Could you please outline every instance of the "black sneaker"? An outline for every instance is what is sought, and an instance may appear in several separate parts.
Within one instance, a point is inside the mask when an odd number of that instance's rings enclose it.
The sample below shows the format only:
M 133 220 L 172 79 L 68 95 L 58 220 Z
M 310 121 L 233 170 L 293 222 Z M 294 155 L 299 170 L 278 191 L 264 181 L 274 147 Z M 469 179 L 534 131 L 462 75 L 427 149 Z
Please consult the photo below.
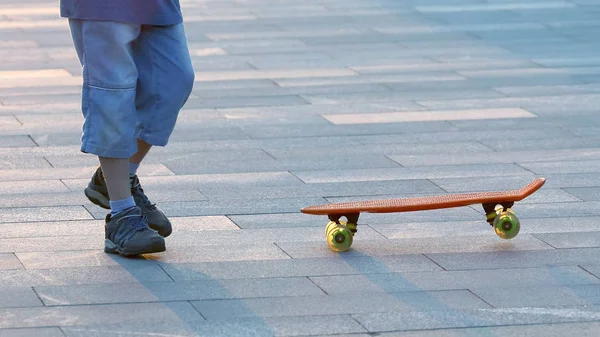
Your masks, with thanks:
M 106 216 L 105 223 L 105 253 L 118 254 L 125 256 L 131 256 L 162 252 L 166 250 L 164 238 L 160 236 L 157 232 L 148 227 L 147 220 L 139 207 L 133 207 L 112 217 L 110 213 Z
M 147 217 L 148 221 L 149 227 L 157 231 L 161 236 L 166 237 L 172 233 L 172 225 L 164 213 L 156 207 L 156 205 L 150 201 L 144 193 L 139 181 L 137 174 L 130 178 L 132 195 L 137 206 L 141 209 L 143 214 Z M 108 190 L 102 172 L 101 167 L 98 167 L 87 187 L 84 191 L 87 198 L 93 203 L 105 209 L 110 209 Z

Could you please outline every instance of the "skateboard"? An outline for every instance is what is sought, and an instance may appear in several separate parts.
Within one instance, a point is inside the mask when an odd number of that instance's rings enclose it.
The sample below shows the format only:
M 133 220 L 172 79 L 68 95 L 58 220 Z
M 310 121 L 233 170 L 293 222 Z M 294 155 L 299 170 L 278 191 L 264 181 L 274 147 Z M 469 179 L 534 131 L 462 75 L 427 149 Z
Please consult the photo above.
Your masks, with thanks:
M 503 239 L 512 239 L 518 235 L 520 228 L 520 223 L 512 208 L 515 202 L 520 201 L 540 189 L 545 183 L 546 178 L 537 178 L 519 190 L 512 190 L 488 192 L 481 192 L 418 197 L 396 199 L 335 203 L 305 207 L 301 209 L 301 213 L 316 215 L 327 215 L 330 220 L 326 227 L 326 237 L 329 247 L 336 252 L 341 252 L 349 250 L 352 244 L 354 235 L 357 231 L 357 222 L 361 212 L 382 213 L 421 211 L 459 207 L 477 204 L 482 204 L 486 217 L 486 221 L 491 225 L 498 236 Z

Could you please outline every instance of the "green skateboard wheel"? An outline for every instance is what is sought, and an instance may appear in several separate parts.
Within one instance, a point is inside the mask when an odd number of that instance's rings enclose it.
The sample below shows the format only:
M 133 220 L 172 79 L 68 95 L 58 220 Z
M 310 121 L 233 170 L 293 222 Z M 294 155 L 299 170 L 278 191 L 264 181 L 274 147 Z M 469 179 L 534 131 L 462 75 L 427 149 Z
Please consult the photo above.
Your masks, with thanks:
M 349 250 L 352 244 L 353 239 L 353 235 L 350 229 L 346 227 L 343 223 L 338 224 L 334 222 L 329 222 L 326 228 L 326 237 L 329 247 L 334 251 L 339 252 L 343 252 Z
M 500 238 L 505 239 L 511 239 L 517 236 L 520 230 L 520 223 L 514 212 L 510 208 L 505 212 L 500 212 L 495 218 L 493 223 L 495 232 Z

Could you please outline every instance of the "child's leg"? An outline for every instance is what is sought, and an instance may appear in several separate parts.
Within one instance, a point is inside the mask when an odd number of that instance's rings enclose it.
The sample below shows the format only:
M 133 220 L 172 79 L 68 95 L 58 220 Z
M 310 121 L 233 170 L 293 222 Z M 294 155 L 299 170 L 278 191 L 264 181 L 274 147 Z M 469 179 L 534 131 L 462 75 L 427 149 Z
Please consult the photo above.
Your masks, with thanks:
M 166 146 L 173 130 L 180 110 L 187 101 L 191 93 L 195 77 L 183 24 L 169 26 L 142 26 L 139 38 L 133 45 L 133 55 L 139 70 L 138 89 L 136 99 L 136 109 L 138 116 L 137 139 L 149 146 Z M 135 154 L 134 161 L 141 159 L 144 155 Z
M 92 153 L 99 157 L 102 168 L 101 175 L 110 198 L 111 213 L 106 218 L 106 252 L 130 255 L 164 251 L 164 239 L 150 229 L 139 208 L 135 207 L 129 184 L 129 158 L 137 151 L 135 132 L 136 121 L 135 102 L 137 79 L 137 67 L 131 53 L 131 45 L 139 36 L 141 27 L 137 25 L 100 21 L 70 20 L 73 41 L 84 70 L 83 75 L 82 109 L 85 119 L 83 130 L 81 152 Z
M 137 140 L 138 151 L 130 159 L 130 172 L 134 173 L 153 145 L 165 146 L 174 127 L 179 111 L 188 99 L 192 89 L 195 75 L 190 57 L 183 25 L 173 26 L 143 26 L 139 38 L 133 45 L 134 57 L 140 71 L 136 101 L 136 109 L 141 122 L 138 127 Z

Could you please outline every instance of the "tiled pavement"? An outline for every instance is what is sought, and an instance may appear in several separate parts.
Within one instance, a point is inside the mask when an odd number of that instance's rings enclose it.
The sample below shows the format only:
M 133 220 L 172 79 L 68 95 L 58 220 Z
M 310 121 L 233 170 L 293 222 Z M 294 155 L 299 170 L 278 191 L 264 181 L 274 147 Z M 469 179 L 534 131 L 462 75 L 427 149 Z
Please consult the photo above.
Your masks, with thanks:
M 79 109 L 80 71 L 66 22 L 58 17 L 57 0 L 0 0 L 0 336 L 289 336 L 319 335 L 385 336 L 599 336 L 600 324 L 600 0 L 319 0 L 308 2 L 297 0 L 189 0 L 182 2 L 198 81 L 168 147 L 154 149 L 141 169 L 141 180 L 147 192 L 172 219 L 175 227 L 167 252 L 132 260 L 104 254 L 102 210 L 87 202 L 82 192 L 98 161 L 78 151 L 82 117 Z M 477 207 L 399 214 L 364 215 L 352 250 L 342 254 L 330 252 L 324 238 L 325 218 L 300 214 L 300 207 L 325 202 L 517 188 L 539 175 L 549 179 L 543 189 L 514 208 L 522 221 L 521 234 L 509 242 L 496 238 Z

